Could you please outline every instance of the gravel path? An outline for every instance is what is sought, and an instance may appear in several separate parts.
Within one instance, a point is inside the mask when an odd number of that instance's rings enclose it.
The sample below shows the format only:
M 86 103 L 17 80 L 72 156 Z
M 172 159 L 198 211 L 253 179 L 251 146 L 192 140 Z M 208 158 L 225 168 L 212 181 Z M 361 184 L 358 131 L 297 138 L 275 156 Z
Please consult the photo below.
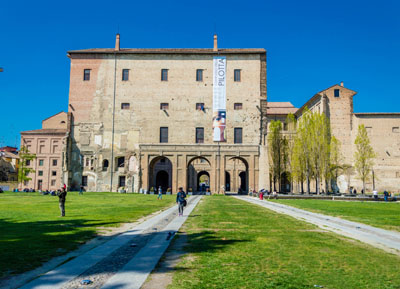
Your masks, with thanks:
M 400 255 L 400 233 L 382 229 L 359 223 L 346 220 L 336 217 L 315 213 L 285 205 L 257 199 L 246 196 L 235 196 L 235 198 L 259 205 L 279 213 L 285 214 L 306 222 L 316 225 L 325 230 L 328 230 L 363 242 L 373 246 L 395 254 Z

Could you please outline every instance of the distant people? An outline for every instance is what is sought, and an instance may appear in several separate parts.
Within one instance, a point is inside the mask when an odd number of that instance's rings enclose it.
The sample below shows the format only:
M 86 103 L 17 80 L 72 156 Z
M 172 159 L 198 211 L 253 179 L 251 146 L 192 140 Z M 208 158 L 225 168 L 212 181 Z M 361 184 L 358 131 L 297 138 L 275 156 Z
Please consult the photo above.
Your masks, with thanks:
M 375 189 L 373 192 L 373 196 L 375 200 L 378 200 L 378 193 Z
M 361 193 L 363 196 L 364 193 L 364 189 L 361 189 Z
M 357 192 L 356 187 L 355 189 L 354 187 L 353 194 L 355 194 L 356 196 Z
M 158 195 L 157 199 L 160 200 L 162 200 L 162 190 L 161 186 L 159 186 L 158 191 Z
M 388 200 L 389 194 L 385 189 L 384 194 L 384 201 L 387 202 Z
M 179 216 L 183 216 L 183 212 L 184 208 L 186 205 L 186 193 L 184 192 L 182 187 L 179 187 L 179 188 L 176 199 L 176 203 L 178 204 L 178 208 Z
M 79 195 L 82 195 L 83 193 L 84 188 L 83 185 L 80 186 Z
M 62 190 L 58 190 L 58 192 L 57 194 L 59 198 L 59 205 L 61 213 L 61 217 L 64 217 L 65 215 L 65 204 L 67 192 L 65 188 L 63 186 Z

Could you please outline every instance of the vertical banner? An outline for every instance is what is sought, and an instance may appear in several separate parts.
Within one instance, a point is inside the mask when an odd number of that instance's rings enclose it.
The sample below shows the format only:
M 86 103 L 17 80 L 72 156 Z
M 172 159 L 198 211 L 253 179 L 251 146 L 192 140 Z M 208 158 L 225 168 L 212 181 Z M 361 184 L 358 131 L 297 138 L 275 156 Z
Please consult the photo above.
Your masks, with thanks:
M 214 56 L 213 59 L 213 141 L 220 142 L 225 142 L 226 140 L 225 130 L 226 124 L 226 57 L 222 56 Z

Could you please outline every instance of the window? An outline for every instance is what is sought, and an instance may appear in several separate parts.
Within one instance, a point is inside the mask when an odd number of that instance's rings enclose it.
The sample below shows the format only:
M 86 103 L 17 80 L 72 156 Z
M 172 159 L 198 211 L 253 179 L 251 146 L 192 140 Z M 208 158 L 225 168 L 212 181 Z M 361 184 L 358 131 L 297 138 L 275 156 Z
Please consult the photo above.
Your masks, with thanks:
M 87 168 L 90 164 L 90 160 L 89 157 L 86 157 L 85 167 L 86 166 Z
M 42 159 L 40 160 L 39 161 L 39 166 L 43 166 L 44 164 L 44 160 Z
M 122 167 L 123 168 L 125 164 L 125 157 L 119 157 L 117 160 L 117 166 L 118 168 Z
M 129 69 L 123 69 L 122 72 L 122 81 L 128 81 L 129 79 Z
M 204 111 L 204 103 L 196 103 L 196 110 L 199 110 Z
M 121 109 L 124 110 L 129 110 L 130 108 L 130 103 L 121 103 Z
M 84 69 L 84 81 L 89 81 L 90 79 L 90 74 L 91 70 L 89 69 Z
M 234 103 L 234 110 L 242 110 L 242 105 L 243 107 L 242 103 Z
M 53 145 L 53 154 L 57 152 L 58 150 L 58 145 Z
M 400 132 L 399 127 L 392 127 L 392 132 L 395 133 L 399 133 Z
M 168 69 L 162 69 L 161 72 L 161 81 L 168 81 Z
M 196 72 L 196 81 L 201 82 L 203 81 L 203 69 L 197 69 Z
M 241 70 L 239 69 L 235 69 L 234 72 L 234 81 L 236 82 L 240 82 L 241 80 Z
M 30 166 L 30 160 L 26 160 L 25 164 L 27 165 L 25 166 Z
M 103 166 L 102 169 L 103 171 L 107 171 L 108 170 L 109 162 L 106 158 L 103 162 Z
M 40 145 L 39 148 L 39 153 L 42 154 L 45 152 L 45 145 Z
M 88 182 L 87 181 L 87 176 L 82 176 L 82 180 L 81 185 L 83 186 L 87 186 Z
M 366 130 L 368 135 L 371 135 L 372 131 L 372 127 L 365 127 Z
M 56 180 L 51 180 L 51 186 L 55 186 L 56 184 Z
M 160 143 L 168 143 L 168 127 L 160 127 Z
M 126 178 L 125 176 L 119 176 L 119 187 L 124 187 L 125 186 L 125 182 Z
M 56 171 L 52 171 L 52 176 L 56 176 L 57 174 L 57 172 Z
M 288 130 L 288 124 L 287 123 L 283 123 L 283 130 L 286 131 Z
M 242 128 L 234 128 L 234 143 L 238 144 L 242 143 Z
M 57 166 L 57 161 L 55 158 L 52 162 L 53 167 L 54 166 Z
M 38 171 L 38 176 L 43 176 L 43 171 Z
M 334 89 L 334 97 L 339 97 L 340 95 L 340 90 L 338 89 Z
M 168 110 L 169 108 L 169 103 L 160 103 L 160 110 Z
M 204 143 L 204 128 L 196 128 L 196 143 Z

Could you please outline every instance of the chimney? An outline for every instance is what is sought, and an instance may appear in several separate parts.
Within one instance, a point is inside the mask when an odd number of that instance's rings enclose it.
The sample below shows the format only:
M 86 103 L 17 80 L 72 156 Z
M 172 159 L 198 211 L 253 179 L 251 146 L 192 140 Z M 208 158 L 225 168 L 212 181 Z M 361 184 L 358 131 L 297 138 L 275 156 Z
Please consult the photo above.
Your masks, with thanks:
M 217 36 L 218 35 L 214 34 L 214 44 L 213 51 L 216 52 L 218 51 Z
M 343 80 L 340 84 L 340 86 L 344 87 L 344 85 Z
M 115 49 L 115 51 L 119 51 L 120 49 L 120 35 L 119 32 L 116 36 Z

